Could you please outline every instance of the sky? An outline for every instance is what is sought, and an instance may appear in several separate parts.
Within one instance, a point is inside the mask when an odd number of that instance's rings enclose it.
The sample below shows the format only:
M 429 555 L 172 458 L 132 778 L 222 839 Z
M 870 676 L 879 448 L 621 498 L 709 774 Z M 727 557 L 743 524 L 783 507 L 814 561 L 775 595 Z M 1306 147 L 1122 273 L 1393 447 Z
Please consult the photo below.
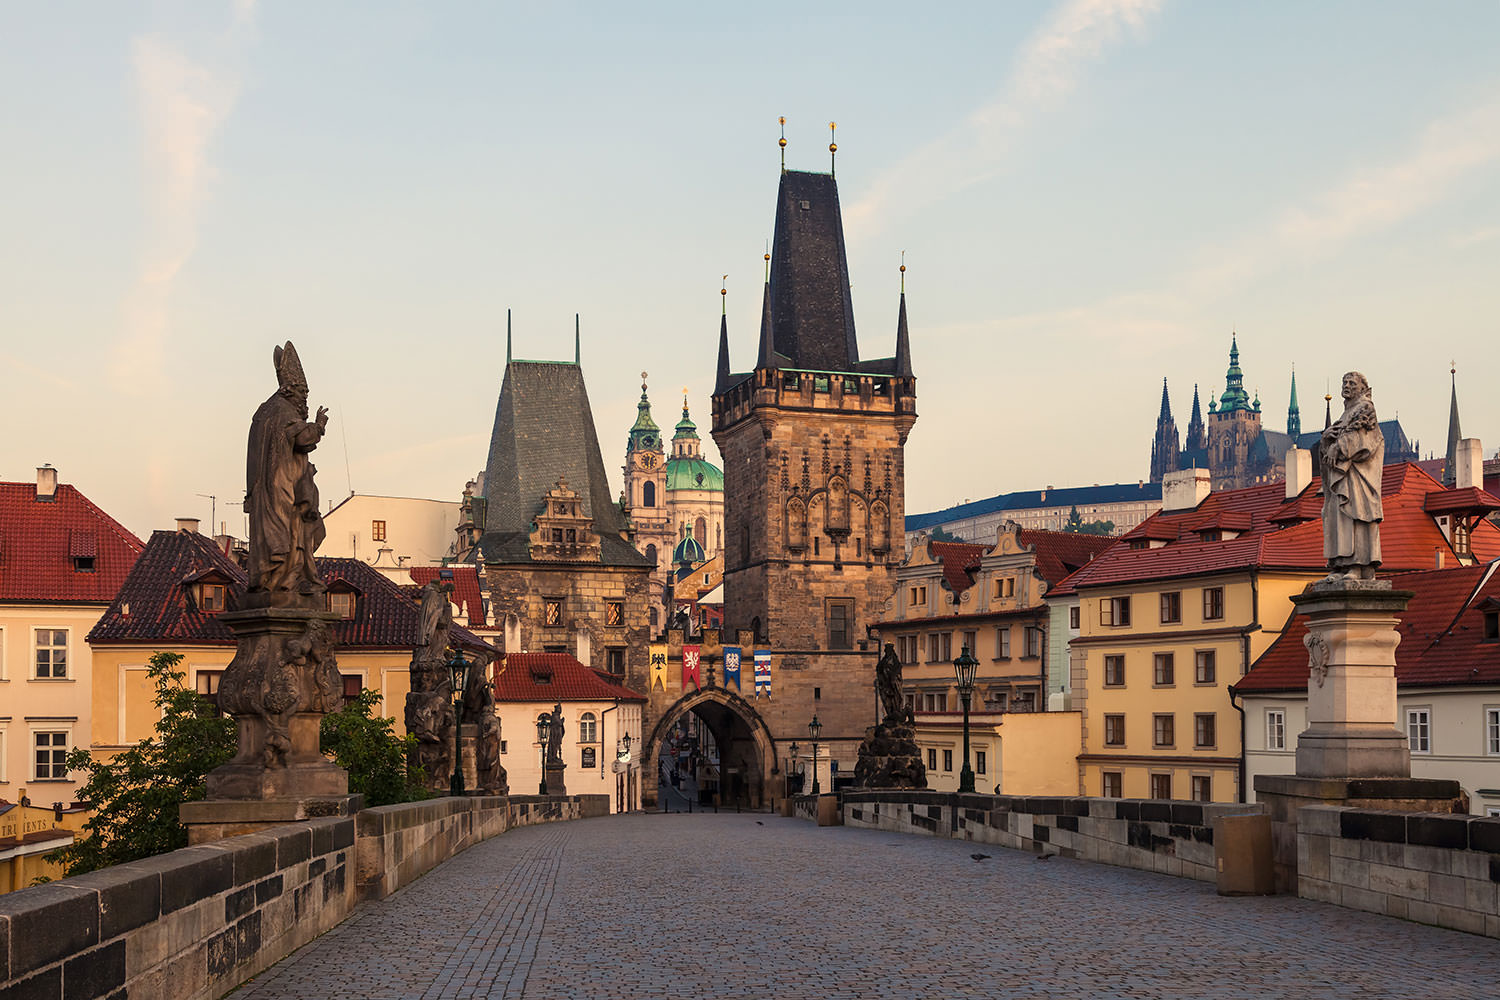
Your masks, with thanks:
M 1397 416 L 1425 454 L 1445 448 L 1452 363 L 1467 435 L 1500 447 L 1500 394 L 1490 393 L 1500 292 L 1500 6 L 1490 2 L 1193 3 L 1152 0 L 911 4 L 300 3 L 287 0 L 13 4 L 0 8 L 0 219 L 0 480 L 27 481 L 44 462 L 142 537 L 184 515 L 240 523 L 249 416 L 275 388 L 272 345 L 293 340 L 330 430 L 315 455 L 324 500 L 359 493 L 455 499 L 483 464 L 504 366 L 507 310 L 517 358 L 571 359 L 576 313 L 593 414 L 615 489 L 644 370 L 659 425 L 674 424 L 683 389 L 706 433 L 722 300 L 735 370 L 752 364 L 778 175 L 778 116 L 786 116 L 787 167 L 826 172 L 832 120 L 861 356 L 893 353 L 902 250 L 920 418 L 906 445 L 909 513 L 1015 490 L 1136 481 L 1146 476 L 1164 376 L 1182 429 L 1194 391 L 1222 393 L 1231 333 L 1268 427 L 1283 429 L 1293 365 L 1307 427 L 1321 426 L 1321 395 L 1349 368 L 1367 373 L 1381 417 Z

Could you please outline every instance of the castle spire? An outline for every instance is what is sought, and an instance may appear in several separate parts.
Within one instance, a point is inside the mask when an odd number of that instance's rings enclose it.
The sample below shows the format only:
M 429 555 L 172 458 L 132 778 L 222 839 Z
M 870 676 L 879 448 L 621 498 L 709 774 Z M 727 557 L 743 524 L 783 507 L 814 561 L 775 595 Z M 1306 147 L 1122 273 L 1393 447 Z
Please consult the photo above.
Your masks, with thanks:
M 1229 357 L 1230 363 L 1226 375 L 1226 388 L 1219 402 L 1219 413 L 1251 409 L 1250 397 L 1243 387 L 1243 373 L 1239 364 L 1239 352 L 1237 346 L 1237 334 L 1232 333 L 1232 343 Z
M 1462 437 L 1458 404 L 1456 394 L 1456 361 L 1450 364 L 1451 387 L 1449 423 L 1448 428 L 1447 448 L 1443 473 L 1443 484 L 1452 489 L 1456 484 L 1456 474 L 1458 445 Z
M 1172 416 L 1169 399 L 1167 378 L 1163 376 L 1163 384 L 1161 404 L 1159 416 L 1159 422 L 1172 420 Z
M 1297 394 L 1295 371 L 1295 366 L 1292 367 L 1291 378 L 1290 396 L 1287 425 L 1287 434 L 1292 440 L 1292 445 L 1296 446 L 1297 439 L 1301 436 L 1300 411 Z
M 1195 382 L 1191 414 L 1187 432 L 1186 449 L 1190 451 L 1201 451 L 1206 449 L 1207 445 L 1206 431 L 1201 410 L 1198 386 Z
M 1177 470 L 1180 456 L 1179 437 L 1171 412 L 1166 378 L 1164 376 L 1161 408 L 1152 445 L 1150 481 L 1161 482 L 1166 474 Z
M 904 288 L 904 277 L 906 269 L 904 262 L 904 251 L 902 251 L 903 262 L 900 266 L 901 284 L 899 303 L 898 324 L 895 359 L 895 376 L 900 377 L 910 377 L 912 373 L 907 315 Z
M 721 393 L 727 389 L 731 373 L 727 329 L 727 286 L 721 289 L 721 296 L 724 300 L 725 304 L 721 319 L 715 394 Z
M 760 340 L 756 368 L 761 369 L 773 368 L 778 367 L 776 362 L 773 333 L 771 285 L 768 280 L 764 287 L 763 309 Z

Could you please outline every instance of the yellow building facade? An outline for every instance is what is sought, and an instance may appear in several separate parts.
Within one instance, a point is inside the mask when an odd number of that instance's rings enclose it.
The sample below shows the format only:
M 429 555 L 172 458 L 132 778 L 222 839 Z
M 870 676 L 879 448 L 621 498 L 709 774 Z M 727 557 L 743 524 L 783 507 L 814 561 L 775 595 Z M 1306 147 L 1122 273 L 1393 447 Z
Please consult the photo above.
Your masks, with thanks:
M 1078 774 L 1077 756 L 1081 748 L 1081 712 L 996 713 L 992 712 L 970 713 L 970 765 L 975 773 L 975 792 L 985 794 L 1032 796 L 1071 796 L 1077 794 Z M 918 713 L 915 718 L 916 741 L 927 768 L 928 789 L 956 793 L 963 762 L 962 713 Z

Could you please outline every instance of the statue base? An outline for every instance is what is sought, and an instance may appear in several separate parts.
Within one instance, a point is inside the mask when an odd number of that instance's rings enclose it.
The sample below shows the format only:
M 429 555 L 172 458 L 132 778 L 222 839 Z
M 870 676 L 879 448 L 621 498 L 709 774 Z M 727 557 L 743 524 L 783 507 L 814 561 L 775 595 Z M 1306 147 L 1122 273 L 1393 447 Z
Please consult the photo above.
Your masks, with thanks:
M 866 730 L 866 736 L 858 748 L 854 785 L 861 788 L 900 789 L 926 789 L 926 766 L 922 761 L 920 749 L 915 741 L 914 727 L 895 723 L 883 723 Z
M 247 799 L 210 799 L 180 804 L 179 819 L 188 830 L 190 845 L 202 844 L 310 819 L 352 816 L 363 807 L 363 796 L 346 794 L 324 797 Z
M 566 768 L 565 764 L 548 762 L 544 771 L 547 794 L 549 796 L 567 796 L 564 776 Z
M 1307 619 L 1310 676 L 1308 684 L 1308 729 L 1298 736 L 1296 774 L 1303 778 L 1407 778 L 1410 774 L 1410 759 L 1405 736 L 1394 726 L 1397 718 L 1395 651 L 1402 638 L 1395 627 L 1413 592 L 1392 590 L 1388 582 L 1333 577 L 1313 583 L 1293 599 L 1298 613 Z

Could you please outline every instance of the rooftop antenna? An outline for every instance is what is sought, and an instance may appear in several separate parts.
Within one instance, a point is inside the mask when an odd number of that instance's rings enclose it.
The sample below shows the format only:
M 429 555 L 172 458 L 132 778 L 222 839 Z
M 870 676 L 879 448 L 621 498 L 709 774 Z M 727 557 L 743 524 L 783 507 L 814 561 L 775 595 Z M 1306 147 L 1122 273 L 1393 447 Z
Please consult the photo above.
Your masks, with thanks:
M 837 147 L 835 139 L 836 127 L 836 122 L 829 122 L 830 132 L 830 142 L 829 146 L 830 158 L 830 177 L 836 176 L 835 166 L 835 162 Z
M 348 490 L 348 496 L 352 498 L 355 494 L 352 488 L 352 476 L 350 470 L 350 464 L 347 443 L 347 425 L 342 413 L 342 408 L 340 405 L 339 418 L 339 423 L 346 467 L 346 486 Z
M 197 494 L 197 496 L 210 499 L 211 503 L 210 536 L 214 528 L 217 523 L 216 518 L 216 496 L 209 494 Z
M 781 152 L 781 170 L 784 174 L 786 170 L 785 163 L 785 150 L 787 143 L 785 136 L 785 116 L 780 116 L 779 121 L 781 129 L 779 144 Z

